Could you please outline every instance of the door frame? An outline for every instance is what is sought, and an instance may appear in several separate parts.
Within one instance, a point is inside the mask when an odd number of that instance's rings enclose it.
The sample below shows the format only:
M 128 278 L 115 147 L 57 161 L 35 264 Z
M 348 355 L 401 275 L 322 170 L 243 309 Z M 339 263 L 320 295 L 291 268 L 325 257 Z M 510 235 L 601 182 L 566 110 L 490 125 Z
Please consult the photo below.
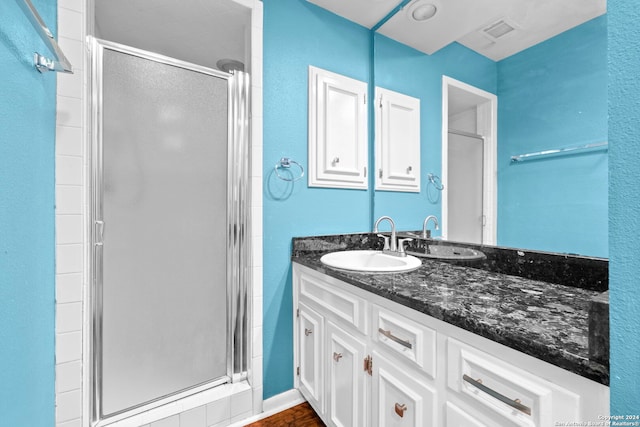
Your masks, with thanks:
M 480 89 L 468 84 L 443 75 L 442 86 L 442 125 L 441 129 L 442 165 L 441 165 L 443 189 L 442 194 L 441 227 L 443 240 L 448 238 L 448 207 L 449 203 L 448 168 L 448 151 L 449 145 L 448 141 L 449 123 L 449 88 L 456 88 L 474 95 L 482 99 L 477 105 L 477 128 L 476 133 L 484 138 L 483 183 L 483 215 L 485 219 L 482 234 L 482 244 L 495 245 L 497 240 L 497 104 L 498 100 L 496 95 Z

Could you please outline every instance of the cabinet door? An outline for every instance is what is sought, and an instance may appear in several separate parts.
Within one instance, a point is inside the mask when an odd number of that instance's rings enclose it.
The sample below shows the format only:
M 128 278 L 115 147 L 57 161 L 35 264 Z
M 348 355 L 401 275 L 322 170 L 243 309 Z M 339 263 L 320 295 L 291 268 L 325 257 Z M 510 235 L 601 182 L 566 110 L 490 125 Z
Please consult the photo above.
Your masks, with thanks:
M 320 187 L 367 189 L 366 169 L 368 160 L 368 135 L 366 98 L 367 90 L 367 83 L 324 70 L 309 66 L 309 165 L 309 187 Z
M 484 424 L 480 422 L 471 415 L 450 402 L 446 402 L 446 427 L 489 427 Z M 497 426 L 497 424 L 493 424 L 493 426 Z
M 406 362 L 387 359 L 374 350 L 373 355 L 372 402 L 372 425 L 380 427 L 401 427 L 410 426 L 414 427 L 437 426 L 437 417 L 436 390 L 427 385 L 426 380 L 412 373 Z
M 342 427 L 353 427 L 366 426 L 365 409 L 366 378 L 364 369 L 365 343 L 351 334 L 346 332 L 331 322 L 327 322 L 327 349 L 326 358 L 328 365 L 328 421 L 331 426 Z
M 299 357 L 299 387 L 301 392 L 314 409 L 319 413 L 324 412 L 322 351 L 323 337 L 323 318 L 314 311 L 302 303 L 299 303 L 299 325 L 298 329 Z
M 409 96 L 377 87 L 376 92 L 376 190 L 400 191 L 409 192 L 420 192 L 420 100 Z

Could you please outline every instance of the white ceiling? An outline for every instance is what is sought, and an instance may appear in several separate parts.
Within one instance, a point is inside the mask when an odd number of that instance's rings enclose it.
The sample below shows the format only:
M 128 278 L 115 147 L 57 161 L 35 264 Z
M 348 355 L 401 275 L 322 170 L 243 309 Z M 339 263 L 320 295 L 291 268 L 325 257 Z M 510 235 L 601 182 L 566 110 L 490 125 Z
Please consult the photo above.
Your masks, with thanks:
M 606 13 L 606 0 L 413 0 L 382 26 L 378 32 L 384 35 L 428 54 L 432 54 L 453 42 L 457 42 L 491 59 L 498 61 L 559 34 L 598 16 Z M 402 1 L 398 0 L 308 0 L 308 1 L 369 28 L 376 24 L 375 17 L 383 17 Z M 408 11 L 417 1 L 436 5 L 437 11 L 436 15 L 427 21 L 417 22 L 410 18 Z M 511 25 L 515 30 L 497 39 L 491 37 L 482 30 L 501 20 Z M 382 9 L 387 8 L 386 14 Z
M 158 53 L 178 59 L 216 69 L 216 62 L 221 59 L 232 59 L 247 63 L 249 52 L 248 46 L 251 13 L 249 9 L 231 0 L 95 0 L 96 30 L 96 37 Z

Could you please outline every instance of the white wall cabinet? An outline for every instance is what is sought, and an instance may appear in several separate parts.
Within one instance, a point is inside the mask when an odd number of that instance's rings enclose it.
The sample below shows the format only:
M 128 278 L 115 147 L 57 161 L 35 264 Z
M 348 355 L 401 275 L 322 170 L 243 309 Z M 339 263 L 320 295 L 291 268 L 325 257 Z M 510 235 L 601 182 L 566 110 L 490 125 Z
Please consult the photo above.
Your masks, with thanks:
M 426 426 L 449 427 L 548 427 L 556 423 L 598 421 L 598 417 L 609 413 L 609 388 L 605 386 L 489 340 L 303 266 L 294 263 L 293 270 L 294 303 L 297 308 L 294 326 L 295 367 L 301 367 L 294 383 L 328 426 L 373 427 Z
M 376 87 L 376 144 L 375 162 L 376 166 L 376 190 L 412 192 L 420 192 L 420 100 L 403 94 L 378 87 Z
M 309 70 L 308 131 L 308 186 L 313 187 L 367 189 L 368 142 L 367 83 L 311 66 Z

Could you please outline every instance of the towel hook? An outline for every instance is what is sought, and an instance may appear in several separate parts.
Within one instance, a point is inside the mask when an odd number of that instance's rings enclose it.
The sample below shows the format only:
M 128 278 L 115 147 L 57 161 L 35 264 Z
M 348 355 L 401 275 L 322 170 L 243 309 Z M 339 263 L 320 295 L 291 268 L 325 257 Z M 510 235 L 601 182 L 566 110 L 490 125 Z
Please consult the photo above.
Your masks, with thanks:
M 276 174 L 279 179 L 289 182 L 294 182 L 299 180 L 303 178 L 304 174 L 304 169 L 302 165 L 296 161 L 291 159 L 287 157 L 282 157 L 279 162 L 275 164 L 274 169 Z M 278 169 L 282 168 L 283 169 L 290 169 L 292 164 L 297 166 L 300 169 L 299 176 L 292 178 L 288 178 L 283 176 L 279 174 Z
M 428 176 L 429 181 L 432 183 L 437 190 L 441 191 L 445 188 L 441 181 L 441 178 L 435 174 L 429 173 Z

